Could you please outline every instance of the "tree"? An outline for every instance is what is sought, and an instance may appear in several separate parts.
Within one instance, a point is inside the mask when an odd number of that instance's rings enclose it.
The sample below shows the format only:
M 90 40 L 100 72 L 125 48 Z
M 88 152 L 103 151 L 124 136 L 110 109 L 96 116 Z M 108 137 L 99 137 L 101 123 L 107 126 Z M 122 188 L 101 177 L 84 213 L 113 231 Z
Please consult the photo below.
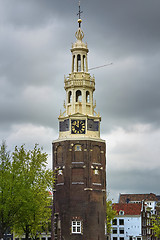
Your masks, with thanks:
M 158 214 L 151 217 L 152 224 L 152 228 L 150 229 L 153 229 L 155 237 L 160 238 L 160 203 L 157 203 L 156 209 L 157 213 Z
M 14 184 L 13 182 L 12 167 L 11 160 L 9 152 L 7 152 L 7 148 L 5 142 L 3 141 L 1 146 L 0 147 L 0 239 L 2 239 L 5 233 L 8 229 L 13 223 L 13 219 L 14 215 L 17 210 L 16 206 L 14 209 L 13 206 L 15 201 L 15 197 L 13 189 Z
M 37 234 L 46 231 L 47 227 L 50 222 L 51 218 L 51 199 L 49 195 L 49 190 L 52 191 L 54 180 L 53 171 L 47 169 L 47 154 L 42 152 L 42 150 L 36 144 L 33 150 L 26 150 L 23 144 L 19 149 L 17 146 L 11 156 L 7 153 L 5 144 L 3 143 L 1 147 L 0 156 L 0 229 L 2 229 L 0 232 L 0 238 L 2 238 L 7 228 L 10 227 L 14 231 L 20 235 L 25 235 L 25 239 L 32 238 L 36 238 Z
M 159 238 L 160 238 L 160 217 L 156 217 L 158 218 L 154 218 L 152 219 L 152 223 L 153 227 L 152 228 L 156 237 Z
M 32 151 L 28 150 L 28 152 L 22 145 L 19 149 L 16 147 L 12 157 L 13 159 L 13 166 L 15 175 L 17 182 L 21 183 L 19 186 L 18 201 L 20 206 L 18 213 L 15 214 L 16 218 L 14 224 L 14 230 L 20 234 L 25 233 L 25 239 L 31 238 L 35 238 L 40 233 L 44 231 L 51 220 L 51 200 L 49 194 L 49 190 L 52 190 L 54 179 L 52 170 L 47 170 L 47 153 L 42 153 L 40 148 L 36 144 Z
M 111 221 L 115 218 L 116 214 L 116 212 L 112 207 L 112 201 L 111 200 L 107 200 L 106 203 L 106 209 L 107 223 L 107 234 L 110 234 L 111 232 Z

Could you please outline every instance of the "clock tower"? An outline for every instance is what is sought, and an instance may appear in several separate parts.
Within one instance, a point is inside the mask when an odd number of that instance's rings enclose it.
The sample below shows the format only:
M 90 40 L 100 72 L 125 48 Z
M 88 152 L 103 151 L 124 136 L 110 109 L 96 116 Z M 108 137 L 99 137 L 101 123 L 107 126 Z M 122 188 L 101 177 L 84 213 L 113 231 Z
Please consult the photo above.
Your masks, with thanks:
M 95 90 L 95 80 L 94 76 L 92 77 L 88 71 L 88 52 L 89 52 L 87 44 L 83 42 L 84 34 L 81 28 L 80 9 L 78 22 L 79 26 L 75 35 L 76 40 L 71 49 L 72 57 L 72 67 L 71 72 L 68 77 L 64 77 L 64 86 L 66 93 L 66 100 L 64 103 L 64 112 L 60 111 L 59 122 L 59 138 L 53 142 L 53 169 L 56 173 L 56 180 L 54 192 L 54 204 L 53 208 L 54 216 L 54 239 L 61 240 L 102 240 L 106 239 L 105 231 L 106 217 L 106 148 L 105 141 L 100 138 L 100 124 L 101 118 L 99 114 L 95 111 L 96 103 L 93 103 L 93 94 Z

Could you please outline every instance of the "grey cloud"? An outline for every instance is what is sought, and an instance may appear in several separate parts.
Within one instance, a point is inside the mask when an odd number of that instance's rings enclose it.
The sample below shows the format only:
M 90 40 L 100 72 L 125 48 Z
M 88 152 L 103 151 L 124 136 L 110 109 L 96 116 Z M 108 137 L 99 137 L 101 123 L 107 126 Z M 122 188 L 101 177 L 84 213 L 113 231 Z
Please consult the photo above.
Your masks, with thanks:
M 110 191 L 110 185 L 111 187 L 111 191 L 118 193 L 147 193 L 154 192 L 155 194 L 159 194 L 159 184 L 160 174 L 158 169 L 151 169 L 153 170 L 148 169 L 148 171 L 139 170 L 127 171 L 123 171 L 122 168 L 119 172 L 112 170 L 111 175 L 109 172 L 108 175 L 108 184 L 109 188 L 108 191 Z M 118 195 L 117 195 L 115 197 L 114 195 L 116 202 L 118 199 Z M 118 183 L 117 181 L 118 179 Z
M 68 75 L 71 70 L 71 52 L 70 54 L 71 42 L 75 41 L 75 33 L 78 26 L 77 22 L 78 2 L 69 0 L 64 1 L 40 0 L 35 1 L 29 0 L 0 0 L 0 93 L 0 138 L 12 135 L 12 127 L 16 124 L 30 124 L 52 128 L 58 133 L 58 123 L 57 118 L 59 114 L 59 110 L 63 108 L 63 101 L 65 98 L 65 92 L 63 88 L 63 78 L 64 74 Z M 96 90 L 94 98 L 97 100 L 97 110 L 102 114 L 102 132 L 106 135 L 110 133 L 115 127 L 120 127 L 128 131 L 133 128 L 135 124 L 150 124 L 153 130 L 160 127 L 160 106 L 159 108 L 160 96 L 159 92 L 160 86 L 159 75 L 160 57 L 160 33 L 159 28 L 160 16 L 159 12 L 160 6 L 160 1 L 154 0 L 136 0 L 132 1 L 124 0 L 119 1 L 115 0 L 109 1 L 81 0 L 81 4 L 83 12 L 82 17 L 82 26 L 89 49 L 89 67 L 102 65 L 113 61 L 114 65 L 99 69 L 90 72 L 96 76 Z M 111 174 L 109 174 L 110 182 L 115 192 L 126 190 L 142 191 L 143 190 L 149 191 L 151 187 L 147 188 L 148 180 L 146 184 L 139 186 L 137 180 L 134 181 L 134 176 L 145 183 L 147 174 L 153 176 L 153 172 L 147 171 L 146 175 L 142 172 L 137 170 L 133 172 L 124 172 L 121 168 L 118 173 L 111 169 Z M 130 186 L 125 184 L 123 173 L 127 177 L 131 176 Z M 21 137 L 19 134 L 16 141 L 21 142 Z M 157 185 L 150 191 L 157 191 Z M 123 151 L 123 146 L 119 146 L 119 150 Z M 137 159 L 140 159 L 141 155 L 137 153 Z M 119 185 L 118 178 L 123 179 Z M 159 179 L 158 172 L 155 177 Z M 153 179 L 151 182 L 155 183 Z

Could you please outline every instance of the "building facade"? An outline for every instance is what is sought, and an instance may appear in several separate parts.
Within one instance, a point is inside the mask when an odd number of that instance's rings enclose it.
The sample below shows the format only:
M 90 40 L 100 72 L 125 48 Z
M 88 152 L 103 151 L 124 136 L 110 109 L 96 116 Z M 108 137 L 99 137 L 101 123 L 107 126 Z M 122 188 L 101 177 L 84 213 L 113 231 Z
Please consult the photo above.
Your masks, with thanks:
M 132 204 L 136 204 L 135 206 L 138 204 L 142 204 L 141 221 L 141 225 L 142 239 L 145 240 L 153 240 L 157 239 L 152 228 L 152 223 L 151 218 L 153 215 L 156 216 L 159 214 L 158 207 L 157 203 L 159 203 L 159 196 L 153 193 L 148 193 L 150 194 L 120 194 L 119 199 L 119 204 L 128 204 L 128 205 Z
M 53 206 L 54 224 L 53 239 L 77 240 L 79 239 L 92 240 L 102 240 L 106 239 L 105 233 L 106 211 L 106 148 L 105 141 L 100 138 L 100 126 L 101 116 L 95 112 L 96 104 L 93 103 L 93 95 L 95 88 L 95 78 L 91 76 L 88 70 L 88 49 L 87 44 L 83 42 L 84 33 L 81 28 L 81 19 L 78 19 L 79 27 L 75 35 L 76 37 L 76 42 L 72 46 L 71 50 L 72 56 L 72 70 L 68 77 L 64 77 L 64 86 L 66 93 L 66 100 L 64 104 L 64 112 L 60 111 L 59 122 L 59 138 L 55 141 L 53 141 L 53 168 L 57 175 L 54 193 L 54 202 Z
M 112 227 L 111 240 L 142 240 L 142 220 L 143 204 L 139 203 L 134 203 L 136 204 L 131 203 L 127 204 L 127 203 L 122 204 L 116 203 L 117 204 L 113 204 L 113 209 L 116 210 L 117 214 L 115 218 L 112 222 Z

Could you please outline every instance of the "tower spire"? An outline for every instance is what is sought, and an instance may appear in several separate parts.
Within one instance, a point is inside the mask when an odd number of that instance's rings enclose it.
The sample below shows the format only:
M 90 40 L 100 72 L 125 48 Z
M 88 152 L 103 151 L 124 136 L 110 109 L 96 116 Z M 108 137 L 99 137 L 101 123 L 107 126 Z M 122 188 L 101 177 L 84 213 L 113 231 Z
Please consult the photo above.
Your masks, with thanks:
M 82 23 L 81 17 L 81 13 L 83 13 L 83 11 L 81 11 L 80 2 L 79 0 L 79 12 L 77 14 L 79 17 L 78 21 L 79 25 L 79 28 L 81 28 L 81 21 Z

